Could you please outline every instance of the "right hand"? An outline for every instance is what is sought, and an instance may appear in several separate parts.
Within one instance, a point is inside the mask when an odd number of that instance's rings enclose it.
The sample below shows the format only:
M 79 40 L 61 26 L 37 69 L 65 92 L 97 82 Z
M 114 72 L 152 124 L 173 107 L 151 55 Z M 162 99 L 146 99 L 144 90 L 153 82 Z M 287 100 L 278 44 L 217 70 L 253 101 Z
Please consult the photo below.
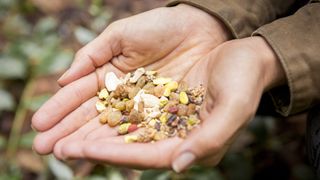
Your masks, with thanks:
M 73 63 L 70 68 L 58 81 L 61 86 L 64 86 L 36 112 L 32 120 L 32 125 L 34 129 L 40 132 L 36 137 L 34 141 L 34 150 L 40 154 L 47 154 L 52 152 L 56 143 L 61 140 L 60 145 L 55 147 L 55 155 L 59 157 L 62 142 L 67 142 L 62 139 L 79 129 L 89 121 L 98 115 L 95 109 L 95 96 L 97 91 L 102 88 L 104 76 L 106 72 L 113 71 L 119 75 L 126 73 L 140 67 L 156 70 L 161 74 L 169 76 L 178 81 L 184 78 L 193 69 L 195 65 L 213 49 L 220 44 L 229 39 L 230 35 L 219 20 L 196 8 L 182 4 L 177 6 L 168 8 L 159 8 L 121 20 L 114 22 L 98 37 L 80 50 L 78 52 Z

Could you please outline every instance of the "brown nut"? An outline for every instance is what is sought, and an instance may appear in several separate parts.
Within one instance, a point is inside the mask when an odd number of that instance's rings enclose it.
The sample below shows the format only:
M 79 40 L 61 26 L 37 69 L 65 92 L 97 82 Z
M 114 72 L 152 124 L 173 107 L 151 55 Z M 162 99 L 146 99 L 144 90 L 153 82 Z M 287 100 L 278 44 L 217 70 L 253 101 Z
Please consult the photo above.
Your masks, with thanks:
M 114 127 L 118 125 L 120 122 L 122 115 L 123 114 L 119 111 L 113 111 L 109 113 L 108 116 L 108 124 L 110 127 Z
M 134 105 L 134 100 L 132 99 L 130 100 L 129 100 L 125 102 L 126 106 L 126 111 L 129 112 L 133 109 Z
M 153 94 L 158 97 L 161 97 L 163 94 L 165 89 L 163 85 L 159 85 L 154 88 L 154 93 Z
M 131 87 L 130 89 L 129 87 L 129 91 L 128 95 L 129 99 L 133 99 L 136 95 L 141 89 L 140 87 Z
M 132 111 L 130 113 L 128 119 L 129 117 L 129 122 L 135 124 L 136 124 L 140 123 L 143 119 L 140 114 L 139 112 L 134 109 L 132 109 Z
M 107 107 L 100 115 L 100 118 L 99 116 L 100 123 L 105 124 L 108 122 L 108 115 L 112 110 L 112 108 L 111 107 Z
M 145 85 L 147 81 L 147 77 L 145 76 L 141 76 L 138 80 L 136 84 L 137 87 L 143 88 Z
M 188 106 L 187 106 L 183 104 L 180 104 L 176 107 L 178 107 L 178 110 L 177 115 L 182 116 L 186 116 L 188 113 Z
M 188 105 L 188 109 L 187 114 L 188 116 L 192 115 L 196 113 L 196 105 L 192 103 L 191 103 L 189 104 Z
M 126 103 L 122 101 L 119 101 L 116 105 L 115 103 L 115 108 L 121 111 L 124 111 L 126 108 Z

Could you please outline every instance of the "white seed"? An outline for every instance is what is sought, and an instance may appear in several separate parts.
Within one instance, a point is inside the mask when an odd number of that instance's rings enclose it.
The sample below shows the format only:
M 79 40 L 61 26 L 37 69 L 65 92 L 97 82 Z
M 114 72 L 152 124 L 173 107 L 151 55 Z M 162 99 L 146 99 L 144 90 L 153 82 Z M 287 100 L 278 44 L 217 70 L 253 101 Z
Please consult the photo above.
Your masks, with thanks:
M 141 76 L 145 73 L 145 69 L 143 68 L 138 68 L 134 73 L 133 77 L 131 77 L 129 81 L 131 82 L 129 83 L 136 83 Z
M 161 77 L 154 79 L 153 82 L 155 85 L 163 85 L 168 83 L 172 81 L 172 79 L 170 78 L 166 78 Z
M 143 100 L 144 104 L 145 107 L 148 108 L 155 107 L 159 107 L 160 105 L 160 99 L 157 97 L 153 95 L 149 94 L 143 94 L 145 93 L 141 94 L 141 99 Z
M 106 72 L 105 79 L 105 85 L 108 91 L 111 92 L 109 91 L 114 91 L 117 87 L 118 85 L 122 83 L 120 79 L 116 76 L 116 74 L 112 72 L 108 72 L 107 74 Z
M 96 109 L 99 113 L 103 112 L 106 108 L 102 101 L 97 101 L 96 104 Z

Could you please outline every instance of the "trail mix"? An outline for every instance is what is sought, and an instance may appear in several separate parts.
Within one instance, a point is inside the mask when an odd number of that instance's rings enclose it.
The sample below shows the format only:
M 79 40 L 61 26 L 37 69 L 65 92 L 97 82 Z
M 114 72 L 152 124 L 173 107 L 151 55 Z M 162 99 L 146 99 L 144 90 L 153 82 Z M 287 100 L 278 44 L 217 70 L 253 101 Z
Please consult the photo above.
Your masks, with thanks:
M 105 88 L 97 93 L 99 100 L 96 104 L 96 108 L 100 115 L 100 123 L 107 124 L 111 127 L 118 127 L 118 135 L 125 135 L 125 143 L 138 142 L 152 142 L 177 136 L 183 138 L 185 138 L 189 131 L 200 124 L 199 113 L 201 103 L 202 105 L 204 94 L 204 89 L 202 85 L 194 88 L 189 88 L 185 82 L 178 83 L 170 78 L 162 77 L 158 76 L 156 71 L 147 71 L 143 68 L 139 68 L 133 73 L 128 73 L 124 78 L 118 78 L 112 71 L 105 74 Z M 139 129 L 139 133 L 131 133 Z

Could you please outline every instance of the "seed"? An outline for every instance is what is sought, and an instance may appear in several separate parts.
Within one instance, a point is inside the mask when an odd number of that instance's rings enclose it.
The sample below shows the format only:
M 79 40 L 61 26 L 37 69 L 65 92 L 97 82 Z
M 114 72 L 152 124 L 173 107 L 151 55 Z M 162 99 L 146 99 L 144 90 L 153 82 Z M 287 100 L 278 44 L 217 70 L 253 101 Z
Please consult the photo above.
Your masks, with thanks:
M 172 92 L 171 91 L 169 98 L 170 100 L 179 102 L 179 98 L 180 98 L 178 93 Z
M 125 124 L 121 124 L 118 129 L 118 134 L 123 135 L 123 134 L 127 134 L 128 133 L 129 125 L 130 127 L 131 123 L 123 123 Z
M 100 100 L 105 99 L 109 96 L 109 94 L 106 88 L 105 88 L 100 91 L 98 97 L 99 95 L 99 99 L 102 99 Z
M 97 101 L 96 104 L 96 109 L 99 113 L 103 112 L 106 108 L 103 102 L 101 101 Z
M 174 122 L 177 117 L 177 115 L 171 115 L 168 119 L 167 124 L 169 124 L 173 123 L 173 120 Z
M 128 132 L 130 133 L 136 131 L 138 128 L 137 124 L 130 124 L 130 126 L 128 128 Z
M 139 141 L 138 140 L 138 135 L 127 135 L 124 137 L 125 143 L 131 143 Z
M 171 92 L 169 88 L 165 88 L 163 94 L 163 96 L 169 97 Z
M 168 118 L 168 112 L 167 114 L 166 112 L 162 114 L 159 119 L 160 119 L 160 121 L 164 124 L 167 122 Z
M 168 98 L 167 98 L 163 96 L 161 96 L 160 101 L 160 107 L 164 107 L 168 102 Z
M 113 111 L 109 113 L 108 116 L 108 124 L 110 127 L 114 127 L 118 125 L 121 119 L 122 115 L 120 111 Z
M 114 92 L 114 96 L 112 97 L 119 98 L 124 98 L 128 97 L 128 92 L 129 90 L 127 86 L 125 85 L 121 85 L 123 84 L 119 85 L 118 85 L 115 91 L 112 92 Z
M 156 132 L 153 139 L 157 141 L 161 140 L 166 139 L 168 138 L 166 134 L 165 136 L 165 133 L 161 132 Z
M 178 87 L 178 83 L 175 81 L 171 81 L 165 85 L 165 88 L 169 89 L 171 91 L 175 91 Z
M 138 104 L 138 112 L 140 113 L 144 112 L 144 102 L 142 101 L 141 100 Z
M 150 94 L 154 94 L 154 89 L 155 87 L 153 83 L 151 82 L 149 82 L 141 89 L 145 90 L 146 93 Z
M 156 85 L 163 85 L 168 83 L 173 80 L 170 78 L 166 78 L 160 77 L 155 79 L 154 78 L 153 83 Z
M 187 92 L 182 91 L 184 92 L 180 92 L 179 97 L 180 103 L 184 104 L 188 104 L 189 100 L 188 101 L 188 97 L 186 93 Z
M 151 120 L 150 120 L 148 124 L 152 127 L 155 127 L 156 121 L 157 120 L 153 119 Z
M 178 107 L 178 110 L 177 115 L 182 116 L 186 116 L 188 112 L 188 106 L 183 104 L 180 104 L 176 107 Z
M 121 111 L 124 111 L 126 108 L 126 103 L 122 101 L 118 102 L 115 106 L 115 108 Z
M 187 121 L 187 124 L 191 126 L 193 126 L 198 123 L 199 123 L 199 121 L 196 117 L 192 116 L 190 116 Z

